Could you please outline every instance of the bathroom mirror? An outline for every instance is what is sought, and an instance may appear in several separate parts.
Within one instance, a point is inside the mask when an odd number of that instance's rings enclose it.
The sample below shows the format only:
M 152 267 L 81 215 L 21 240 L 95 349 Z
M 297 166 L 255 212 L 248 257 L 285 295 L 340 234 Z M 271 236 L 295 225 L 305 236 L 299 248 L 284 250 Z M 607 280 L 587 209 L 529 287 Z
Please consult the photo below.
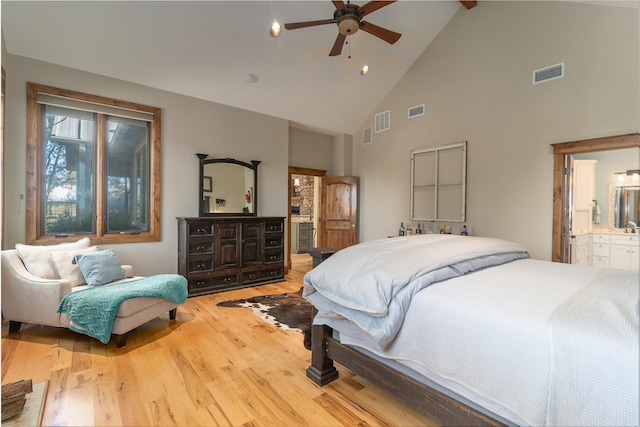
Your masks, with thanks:
M 614 189 L 613 197 L 615 209 L 614 208 L 615 216 L 615 228 L 624 228 L 627 223 L 632 222 L 637 225 L 640 225 L 639 221 L 640 215 L 640 186 L 615 186 Z
M 257 170 L 260 161 L 253 160 L 249 163 L 230 158 L 213 158 L 209 159 L 207 154 L 196 153 L 200 162 L 199 185 L 200 200 L 199 205 L 199 216 L 203 217 L 210 216 L 257 216 L 258 177 Z

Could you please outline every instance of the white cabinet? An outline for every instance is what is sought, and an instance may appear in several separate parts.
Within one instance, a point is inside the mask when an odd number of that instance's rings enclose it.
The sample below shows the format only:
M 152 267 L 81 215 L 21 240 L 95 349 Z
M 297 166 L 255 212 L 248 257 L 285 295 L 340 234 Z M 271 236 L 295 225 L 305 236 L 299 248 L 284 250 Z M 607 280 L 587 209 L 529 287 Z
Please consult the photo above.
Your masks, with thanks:
M 610 267 L 614 268 L 630 270 L 640 270 L 640 236 L 636 235 L 611 235 L 610 256 Z
M 575 236 L 574 243 L 572 250 L 572 264 L 581 265 L 591 265 L 591 253 L 590 248 L 591 244 L 589 235 L 581 235 L 579 236 Z
M 589 233 L 592 229 L 593 217 L 593 200 L 595 197 L 595 172 L 597 160 L 574 160 L 573 165 L 573 181 L 572 212 L 572 222 L 571 226 L 573 234 Z
M 591 243 L 592 256 L 591 261 L 593 266 L 597 267 L 606 268 L 610 268 L 610 242 L 609 235 L 603 234 L 592 234 L 592 245 Z

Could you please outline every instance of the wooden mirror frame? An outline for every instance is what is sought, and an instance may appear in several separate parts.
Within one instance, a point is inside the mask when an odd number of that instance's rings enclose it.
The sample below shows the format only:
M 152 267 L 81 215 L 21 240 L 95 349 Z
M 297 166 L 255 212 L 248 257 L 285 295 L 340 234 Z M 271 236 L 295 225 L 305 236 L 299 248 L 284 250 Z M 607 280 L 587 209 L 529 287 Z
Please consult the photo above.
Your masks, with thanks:
M 575 141 L 562 143 L 552 144 L 554 157 L 553 217 L 552 258 L 553 262 L 562 262 L 562 256 L 564 248 L 563 231 L 563 205 L 565 186 L 564 188 L 565 160 L 566 156 L 580 153 L 584 153 L 640 147 L 640 132 L 631 134 Z
M 207 159 L 208 154 L 196 153 L 196 155 L 199 159 L 199 217 L 219 217 L 242 216 L 257 216 L 258 198 L 258 166 L 262 161 L 251 160 L 251 164 L 231 158 L 215 158 Z M 209 164 L 217 164 L 215 163 L 233 164 L 245 167 L 253 171 L 254 182 L 253 183 L 253 193 L 251 196 L 251 206 L 252 208 L 250 212 L 231 212 L 217 213 L 205 211 L 204 184 L 204 167 Z

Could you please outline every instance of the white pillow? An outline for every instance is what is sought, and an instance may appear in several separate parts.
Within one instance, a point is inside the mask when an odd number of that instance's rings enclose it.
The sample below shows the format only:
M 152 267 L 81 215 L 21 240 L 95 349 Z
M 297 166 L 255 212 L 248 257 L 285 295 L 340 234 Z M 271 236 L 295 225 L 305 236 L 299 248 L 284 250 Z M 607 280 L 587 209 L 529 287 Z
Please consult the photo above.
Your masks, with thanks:
M 63 243 L 55 245 L 43 246 L 35 246 L 20 244 L 15 245 L 16 250 L 23 262 L 27 270 L 32 274 L 38 277 L 48 279 L 58 279 L 60 278 L 49 252 L 56 250 L 70 250 L 85 249 L 90 246 L 90 239 L 86 237 L 72 243 Z
M 72 286 L 78 286 L 86 283 L 85 279 L 78 263 L 73 261 L 77 254 L 83 254 L 97 252 L 99 248 L 96 246 L 92 246 L 83 250 L 61 251 L 51 251 L 50 254 L 59 275 L 61 279 L 66 279 L 71 281 Z

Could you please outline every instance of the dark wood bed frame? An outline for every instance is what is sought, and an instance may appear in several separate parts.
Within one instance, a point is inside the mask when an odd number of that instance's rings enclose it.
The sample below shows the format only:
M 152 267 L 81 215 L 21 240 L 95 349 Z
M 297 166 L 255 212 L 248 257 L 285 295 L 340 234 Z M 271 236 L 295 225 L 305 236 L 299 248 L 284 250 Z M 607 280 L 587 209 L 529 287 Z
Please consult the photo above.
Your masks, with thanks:
M 334 361 L 338 363 L 393 396 L 398 400 L 442 425 L 457 426 L 504 426 L 505 424 L 477 411 L 438 391 L 419 382 L 348 346 L 343 345 L 332 337 L 333 329 L 325 325 L 312 325 L 312 352 L 311 365 L 307 370 L 307 377 L 320 386 L 323 386 L 338 378 L 339 374 L 334 365 Z

